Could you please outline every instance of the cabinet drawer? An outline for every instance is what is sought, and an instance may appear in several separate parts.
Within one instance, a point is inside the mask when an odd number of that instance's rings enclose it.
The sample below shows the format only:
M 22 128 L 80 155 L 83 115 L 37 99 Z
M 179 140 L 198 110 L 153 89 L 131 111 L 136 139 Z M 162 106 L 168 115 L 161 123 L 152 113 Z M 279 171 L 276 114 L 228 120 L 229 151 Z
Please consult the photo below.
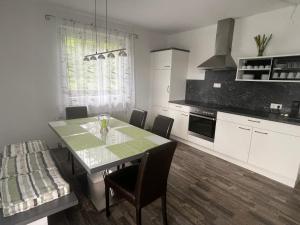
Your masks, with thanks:
M 182 105 L 171 103 L 169 103 L 169 108 L 175 110 L 188 113 L 190 112 L 190 107 L 188 106 Z
M 300 126 L 292 125 L 284 123 L 276 122 L 267 120 L 259 119 L 251 117 L 238 115 L 227 113 L 222 112 L 218 112 L 217 116 L 218 120 L 228 121 L 231 122 L 235 123 L 256 128 L 268 130 L 276 132 L 283 133 L 295 136 L 299 136 L 300 138 Z

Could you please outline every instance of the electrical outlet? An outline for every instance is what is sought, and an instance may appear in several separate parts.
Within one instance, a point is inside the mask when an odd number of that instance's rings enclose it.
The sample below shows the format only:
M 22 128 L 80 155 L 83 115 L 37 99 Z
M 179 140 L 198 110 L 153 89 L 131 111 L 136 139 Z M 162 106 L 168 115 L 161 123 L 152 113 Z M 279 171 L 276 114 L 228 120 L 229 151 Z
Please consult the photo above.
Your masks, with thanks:
M 221 83 L 214 83 L 213 86 L 215 88 L 221 88 Z
M 282 104 L 271 103 L 270 105 L 270 109 L 276 109 L 281 110 L 282 108 Z

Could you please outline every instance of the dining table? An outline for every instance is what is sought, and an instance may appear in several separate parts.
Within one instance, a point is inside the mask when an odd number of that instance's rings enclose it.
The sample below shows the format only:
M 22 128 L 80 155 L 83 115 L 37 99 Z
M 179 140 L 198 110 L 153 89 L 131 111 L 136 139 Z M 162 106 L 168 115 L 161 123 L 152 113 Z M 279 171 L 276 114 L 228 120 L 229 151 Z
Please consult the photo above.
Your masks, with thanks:
M 87 172 L 89 176 L 100 174 L 104 171 L 107 171 L 118 166 L 141 158 L 147 150 L 166 143 L 170 141 L 169 140 L 143 129 L 136 127 L 111 116 L 105 130 L 101 129 L 101 122 L 98 116 L 85 118 L 68 120 L 53 121 L 48 123 L 51 129 L 52 129 L 66 146 L 67 148 Z M 95 206 L 97 204 L 95 199 L 91 199 Z M 99 211 L 104 207 L 100 207 L 96 207 Z M 95 195 L 96 197 L 100 195 Z

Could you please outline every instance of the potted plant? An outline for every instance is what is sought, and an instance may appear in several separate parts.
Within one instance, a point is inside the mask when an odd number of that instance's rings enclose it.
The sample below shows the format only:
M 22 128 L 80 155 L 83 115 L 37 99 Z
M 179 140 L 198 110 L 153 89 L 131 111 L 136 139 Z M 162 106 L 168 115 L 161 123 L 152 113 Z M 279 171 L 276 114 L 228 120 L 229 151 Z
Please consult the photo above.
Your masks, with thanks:
M 258 56 L 263 56 L 265 50 L 267 46 L 272 38 L 272 34 L 270 34 L 268 38 L 266 34 L 260 35 L 260 34 L 256 36 L 255 35 L 254 39 L 256 43 L 258 51 Z

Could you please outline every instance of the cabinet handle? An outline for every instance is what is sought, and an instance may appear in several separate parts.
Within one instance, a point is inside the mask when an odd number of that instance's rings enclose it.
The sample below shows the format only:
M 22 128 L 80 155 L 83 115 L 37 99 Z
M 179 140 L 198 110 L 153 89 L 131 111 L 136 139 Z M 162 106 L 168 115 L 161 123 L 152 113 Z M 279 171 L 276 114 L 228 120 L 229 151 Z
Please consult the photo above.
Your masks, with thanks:
M 171 66 L 165 66 L 163 67 L 169 68 Z
M 260 123 L 261 121 L 254 120 L 248 119 L 249 122 Z
M 268 135 L 268 133 L 264 132 L 255 131 L 255 133 L 261 134 Z
M 189 115 L 185 114 L 180 114 L 187 117 Z
M 240 129 L 250 131 L 250 129 L 249 128 L 237 127 Z
M 170 86 L 167 86 L 167 93 L 170 93 Z

